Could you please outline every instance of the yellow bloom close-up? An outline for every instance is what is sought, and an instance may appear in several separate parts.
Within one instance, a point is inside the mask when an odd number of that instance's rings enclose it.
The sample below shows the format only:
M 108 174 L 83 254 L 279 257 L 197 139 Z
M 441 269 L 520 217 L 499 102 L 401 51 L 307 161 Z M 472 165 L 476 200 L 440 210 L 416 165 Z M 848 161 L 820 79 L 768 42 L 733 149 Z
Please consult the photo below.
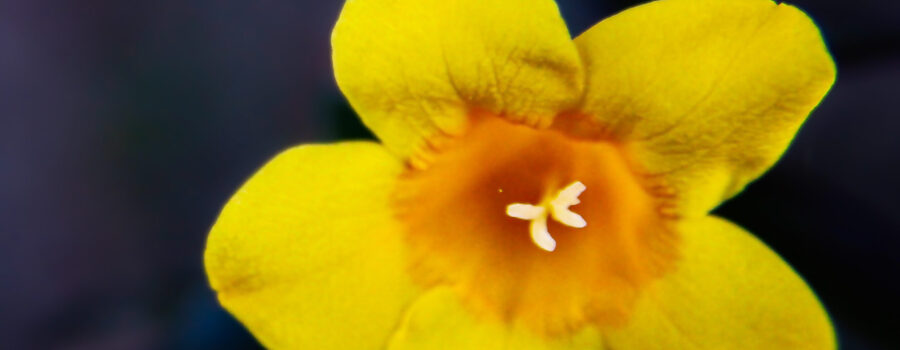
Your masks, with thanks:
M 778 160 L 809 113 L 827 93 L 835 78 L 834 64 L 815 24 L 798 8 L 765 0 L 660 0 L 625 10 L 572 38 L 553 0 L 348 0 L 331 36 L 336 82 L 364 123 L 381 140 L 298 146 L 281 153 L 261 169 L 228 202 L 210 233 L 205 260 L 209 280 L 223 305 L 269 348 L 335 349 L 835 349 L 835 337 L 825 309 L 799 275 L 773 251 L 741 227 L 709 214 L 716 206 L 737 194 Z

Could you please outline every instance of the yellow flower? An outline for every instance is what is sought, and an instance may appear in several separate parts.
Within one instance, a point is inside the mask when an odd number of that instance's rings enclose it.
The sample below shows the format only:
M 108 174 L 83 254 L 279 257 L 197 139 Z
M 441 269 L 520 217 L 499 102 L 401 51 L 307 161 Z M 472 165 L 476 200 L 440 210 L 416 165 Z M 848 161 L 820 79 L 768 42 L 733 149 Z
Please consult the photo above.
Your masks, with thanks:
M 835 337 L 825 311 L 801 278 L 769 248 L 742 229 L 708 213 L 776 162 L 802 122 L 833 84 L 835 68 L 815 24 L 797 8 L 764 0 L 662 0 L 633 8 L 601 22 L 572 40 L 552 0 L 349 0 L 332 34 L 336 81 L 362 119 L 383 143 L 351 142 L 296 147 L 277 156 L 248 181 L 227 204 L 210 234 L 205 261 L 211 283 L 221 302 L 268 347 L 312 349 L 680 349 L 834 349 Z

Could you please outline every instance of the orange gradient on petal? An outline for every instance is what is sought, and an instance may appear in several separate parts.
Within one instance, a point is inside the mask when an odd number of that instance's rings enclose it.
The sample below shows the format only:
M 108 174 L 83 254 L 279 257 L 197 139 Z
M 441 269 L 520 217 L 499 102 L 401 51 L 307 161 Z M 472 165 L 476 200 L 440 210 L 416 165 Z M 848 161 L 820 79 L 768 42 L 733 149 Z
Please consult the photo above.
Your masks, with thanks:
M 621 148 L 612 142 L 575 139 L 555 130 L 539 130 L 489 117 L 475 121 L 466 134 L 449 142 L 425 169 L 411 169 L 403 175 L 395 194 L 395 210 L 405 226 L 410 250 L 410 271 L 416 281 L 426 287 L 441 284 L 451 285 L 477 315 L 507 322 L 520 323 L 542 334 L 553 335 L 566 334 L 591 324 L 600 327 L 617 327 L 625 324 L 634 301 L 642 287 L 671 268 L 677 255 L 677 240 L 659 209 L 663 200 L 650 195 L 629 166 Z M 529 236 L 529 222 L 507 216 L 505 210 L 510 203 L 538 203 L 574 181 L 581 181 L 587 188 L 579 197 L 582 202 L 569 208 L 587 220 L 586 228 L 572 228 L 550 220 L 547 228 L 557 243 L 555 252 L 547 252 L 534 245 Z

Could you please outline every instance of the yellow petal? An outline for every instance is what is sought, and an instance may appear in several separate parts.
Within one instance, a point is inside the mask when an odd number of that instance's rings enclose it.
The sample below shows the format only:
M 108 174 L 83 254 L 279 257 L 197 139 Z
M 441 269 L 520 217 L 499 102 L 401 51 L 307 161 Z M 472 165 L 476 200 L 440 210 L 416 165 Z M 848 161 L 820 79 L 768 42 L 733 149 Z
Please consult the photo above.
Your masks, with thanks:
M 330 145 L 300 146 L 284 152 L 271 161 L 247 182 L 226 205 L 210 234 L 205 261 L 211 285 L 217 291 L 220 302 L 246 326 L 266 346 L 272 348 L 322 349 L 365 349 L 382 347 L 397 324 L 404 308 L 416 293 L 416 289 L 406 275 L 401 231 L 388 210 L 389 194 L 402 167 L 398 160 L 376 143 L 353 142 Z
M 739 191 L 773 164 L 781 155 L 805 118 L 827 92 L 834 80 L 835 67 L 815 25 L 806 15 L 794 7 L 765 0 L 662 0 L 632 8 L 599 23 L 576 39 L 586 67 L 587 80 L 582 112 L 597 122 L 605 133 L 628 144 L 637 163 L 648 173 L 674 189 L 680 197 L 681 214 L 701 215 Z
M 484 112 L 535 125 L 548 126 L 557 112 L 573 106 L 580 97 L 583 79 L 579 55 L 553 0 L 488 1 L 476 0 L 351 0 L 346 3 L 334 30 L 332 39 L 335 76 L 340 87 L 365 124 L 393 151 L 403 156 L 414 155 L 429 146 L 426 139 L 444 134 L 454 135 L 463 132 L 473 112 Z
M 592 329 L 585 329 L 573 335 L 552 338 L 538 335 L 524 326 L 512 325 L 496 320 L 477 316 L 462 304 L 457 294 L 448 287 L 438 287 L 423 294 L 412 306 L 388 346 L 389 350 L 478 349 L 554 350 L 603 349 L 599 332 Z
M 611 349 L 835 349 L 834 334 L 826 314 L 814 295 L 798 275 L 772 251 L 746 231 L 724 220 L 712 216 L 684 222 L 679 228 L 681 235 L 681 259 L 676 270 L 649 287 L 638 300 L 629 323 L 625 328 L 608 332 L 607 338 Z

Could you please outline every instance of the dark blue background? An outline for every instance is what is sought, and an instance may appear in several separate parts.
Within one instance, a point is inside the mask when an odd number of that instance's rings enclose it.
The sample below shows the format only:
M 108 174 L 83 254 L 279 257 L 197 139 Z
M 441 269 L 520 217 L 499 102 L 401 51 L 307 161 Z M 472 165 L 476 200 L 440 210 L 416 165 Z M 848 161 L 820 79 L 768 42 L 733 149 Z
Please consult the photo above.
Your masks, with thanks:
M 354 116 L 333 82 L 328 38 L 342 1 L 290 1 L 172 0 L 134 2 L 106 0 L 55 1 L 0 0 L 0 349 L 245 349 L 259 346 L 216 302 L 203 274 L 202 257 L 206 232 L 233 191 L 272 155 L 294 144 L 371 136 Z M 799 0 L 795 2 L 819 22 L 840 69 L 836 86 L 804 127 L 785 158 L 772 171 L 718 211 L 759 235 L 805 276 L 830 311 L 845 349 L 896 349 L 900 310 L 900 253 L 900 32 L 900 1 Z M 573 34 L 635 2 L 570 0 L 558 2 Z

